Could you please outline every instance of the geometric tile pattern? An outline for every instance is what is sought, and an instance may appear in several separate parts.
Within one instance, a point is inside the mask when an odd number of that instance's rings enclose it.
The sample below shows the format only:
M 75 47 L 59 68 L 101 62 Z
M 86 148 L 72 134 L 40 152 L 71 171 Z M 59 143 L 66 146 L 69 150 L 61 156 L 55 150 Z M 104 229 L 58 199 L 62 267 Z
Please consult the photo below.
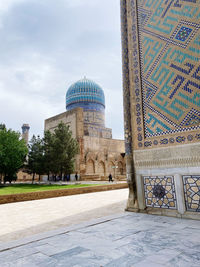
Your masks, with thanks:
M 197 0 L 172 1 L 154 0 L 149 1 L 145 0 L 138 0 L 139 33 L 141 66 L 143 103 L 143 114 L 145 130 L 145 137 L 149 137 L 156 136 L 189 130 L 199 129 L 200 125 L 199 117 L 193 114 L 191 122 L 187 118 L 193 109 L 200 113 L 200 51 L 199 47 L 200 31 L 200 2 Z M 187 120 L 186 124 L 182 123 Z
M 178 32 L 175 38 L 177 40 L 183 41 L 183 42 L 187 40 L 188 37 L 192 31 L 193 30 L 187 27 L 182 26 L 180 30 Z
M 193 211 L 200 212 L 200 176 L 195 176 L 183 176 L 184 187 L 185 197 L 186 209 L 189 211 Z
M 200 26 L 200 0 L 121 0 L 123 74 L 124 109 L 125 127 L 125 135 L 126 153 L 131 154 L 131 147 L 132 141 L 134 149 L 142 149 L 163 146 L 171 146 L 181 144 L 199 142 L 200 138 L 199 130 L 200 126 Z
M 176 209 L 177 206 L 176 201 L 176 197 L 174 181 L 174 177 L 172 176 L 157 177 L 145 176 L 144 179 L 144 186 L 145 196 L 146 206 L 148 207 L 161 208 L 172 209 Z

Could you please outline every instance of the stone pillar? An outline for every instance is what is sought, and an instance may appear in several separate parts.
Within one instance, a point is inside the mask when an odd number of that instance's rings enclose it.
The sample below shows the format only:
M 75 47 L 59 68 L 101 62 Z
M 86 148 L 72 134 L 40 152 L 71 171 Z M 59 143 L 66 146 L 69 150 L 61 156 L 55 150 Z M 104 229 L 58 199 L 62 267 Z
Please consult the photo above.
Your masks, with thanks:
M 129 188 L 129 196 L 127 204 L 126 210 L 131 211 L 138 211 L 137 193 L 136 182 L 136 178 L 134 170 L 133 156 L 132 139 L 131 113 L 130 92 L 130 79 L 129 70 L 128 65 L 129 67 L 129 63 L 128 50 L 129 52 L 128 43 L 128 37 L 127 14 L 127 0 L 121 0 L 121 21 L 122 43 L 122 50 L 123 58 L 122 56 L 123 64 L 123 91 L 124 113 L 124 122 L 125 140 L 126 158 L 126 162 L 127 180 Z
M 98 160 L 95 160 L 95 175 L 99 173 L 98 168 Z
M 184 214 L 186 211 L 185 202 L 184 193 L 183 180 L 182 175 L 178 174 L 175 174 L 174 177 L 175 183 L 175 187 L 177 202 L 177 207 L 178 211 L 180 214 Z
M 140 175 L 136 175 L 137 183 L 137 192 L 138 202 L 138 206 L 140 210 L 145 210 L 146 208 L 145 199 L 144 188 L 144 184 L 143 177 Z

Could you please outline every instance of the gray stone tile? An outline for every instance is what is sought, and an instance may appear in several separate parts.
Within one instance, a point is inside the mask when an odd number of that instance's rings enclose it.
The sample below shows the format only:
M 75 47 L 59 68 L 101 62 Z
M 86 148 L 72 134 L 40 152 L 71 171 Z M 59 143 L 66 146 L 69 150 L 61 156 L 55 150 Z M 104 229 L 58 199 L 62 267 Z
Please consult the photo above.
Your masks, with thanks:
M 33 254 L 38 253 L 38 250 L 33 247 L 29 247 L 25 245 L 23 246 L 12 249 L 12 252 L 16 253 L 19 257 L 23 257 L 28 256 Z
M 146 258 L 145 260 L 149 262 L 151 262 L 159 264 L 165 264 L 176 257 L 177 256 L 181 254 L 181 252 L 176 250 L 167 249 L 163 249 L 158 252 L 147 257 Z
M 55 244 L 55 246 L 49 244 L 46 244 L 42 245 L 35 247 L 35 250 L 38 252 L 40 252 L 44 254 L 44 255 L 51 256 L 65 251 L 69 249 L 75 248 L 78 245 L 71 246 L 73 245 L 68 244 L 68 246 L 64 245 L 60 246 Z
M 145 260 L 141 261 L 135 264 L 131 265 L 131 267 L 164 267 L 165 265 L 164 264 L 160 264 L 153 262 L 155 263 L 151 262 L 147 261 L 149 260 Z
M 63 259 L 65 260 L 68 259 L 73 256 L 76 256 L 84 252 L 88 251 L 88 249 L 78 246 L 77 247 L 70 249 L 67 250 L 56 254 L 51 256 L 51 258 L 58 259 L 59 261 Z
M 13 260 L 8 262 L 7 261 L 7 266 L 12 267 L 20 267 L 25 266 L 23 267 L 36 266 L 41 266 L 45 267 L 51 265 L 49 264 L 53 265 L 54 263 L 55 267 L 57 262 L 56 260 L 44 255 L 40 253 L 36 253 L 25 257 L 20 258 L 14 261 Z
M 175 257 L 169 261 L 166 265 L 169 267 L 186 267 L 195 267 L 200 266 L 200 259 L 199 252 L 192 252 L 190 253 L 186 252 L 185 254 L 185 252 L 180 254 L 176 257 Z
M 11 261 L 14 261 L 22 257 L 23 256 L 19 255 L 11 250 L 7 250 L 9 251 L 4 251 L 0 253 L 0 262 L 1 264 L 4 263 Z
M 86 223 L 66 229 L 60 229 L 53 233 L 43 235 L 41 239 L 31 237 L 25 240 L 19 240 L 9 244 L 9 250 L 0 253 L 0 267 L 3 262 L 3 267 L 11 266 L 30 267 L 39 266 L 43 267 L 48 266 L 55 267 L 59 266 L 82 267 L 100 266 L 115 267 L 133 266 L 140 267 L 180 266 L 195 267 L 200 266 L 200 258 L 199 254 L 200 248 L 200 243 L 199 222 L 188 220 L 166 217 L 132 213 L 127 213 L 120 216 L 112 216 L 112 218 L 105 218 L 95 221 Z
M 99 255 L 97 251 L 96 253 L 92 251 L 88 250 L 88 251 L 83 252 L 80 254 L 75 256 L 75 255 L 71 257 L 66 260 L 66 259 L 59 260 L 59 264 L 64 266 L 64 265 L 67 261 L 67 266 L 77 266 L 86 267 L 93 266 L 95 267 L 104 266 L 109 262 L 109 258 L 105 257 L 107 256 Z
M 144 259 L 141 257 L 134 256 L 129 254 L 128 254 L 124 256 L 111 261 L 103 267 L 118 267 L 116 266 L 125 267 L 129 267 L 134 266 L 134 264 L 139 262 Z

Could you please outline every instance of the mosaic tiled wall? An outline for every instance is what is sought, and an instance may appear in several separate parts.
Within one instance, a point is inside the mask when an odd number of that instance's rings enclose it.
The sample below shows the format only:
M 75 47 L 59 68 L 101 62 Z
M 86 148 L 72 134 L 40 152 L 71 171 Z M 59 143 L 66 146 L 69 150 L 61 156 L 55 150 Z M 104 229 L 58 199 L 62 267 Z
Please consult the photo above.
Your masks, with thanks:
M 176 197 L 174 181 L 174 176 L 156 177 L 145 176 L 144 179 L 144 184 L 145 196 L 146 206 L 149 207 L 161 208 L 172 209 L 176 209 L 177 204 L 176 203 Z
M 183 176 L 184 188 L 185 195 L 186 209 L 189 211 L 193 211 L 200 212 L 200 176 Z
M 124 74 L 124 80 L 130 79 L 132 83 L 131 88 L 135 103 L 133 112 L 135 117 L 134 126 L 135 132 L 135 148 L 145 148 L 195 142 L 199 141 L 200 137 L 198 131 L 200 127 L 200 0 L 122 0 L 123 4 L 121 9 L 128 9 L 129 24 L 128 26 L 130 39 L 122 32 L 122 38 L 123 48 L 129 47 L 123 50 L 123 58 L 127 58 L 127 54 L 133 68 L 131 70 L 132 77 L 126 76 L 128 63 L 130 73 L 130 63 L 124 60 L 123 68 Z M 128 41 L 129 46 L 125 45 Z

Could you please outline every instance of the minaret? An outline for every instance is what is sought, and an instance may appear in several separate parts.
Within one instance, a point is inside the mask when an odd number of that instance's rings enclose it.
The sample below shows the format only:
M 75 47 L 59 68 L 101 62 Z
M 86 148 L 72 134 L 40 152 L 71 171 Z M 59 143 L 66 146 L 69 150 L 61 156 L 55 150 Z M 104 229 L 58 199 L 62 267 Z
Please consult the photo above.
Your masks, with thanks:
M 29 138 L 29 131 L 30 127 L 29 124 L 23 124 L 22 129 L 22 137 L 25 141 L 27 145 L 28 144 Z

